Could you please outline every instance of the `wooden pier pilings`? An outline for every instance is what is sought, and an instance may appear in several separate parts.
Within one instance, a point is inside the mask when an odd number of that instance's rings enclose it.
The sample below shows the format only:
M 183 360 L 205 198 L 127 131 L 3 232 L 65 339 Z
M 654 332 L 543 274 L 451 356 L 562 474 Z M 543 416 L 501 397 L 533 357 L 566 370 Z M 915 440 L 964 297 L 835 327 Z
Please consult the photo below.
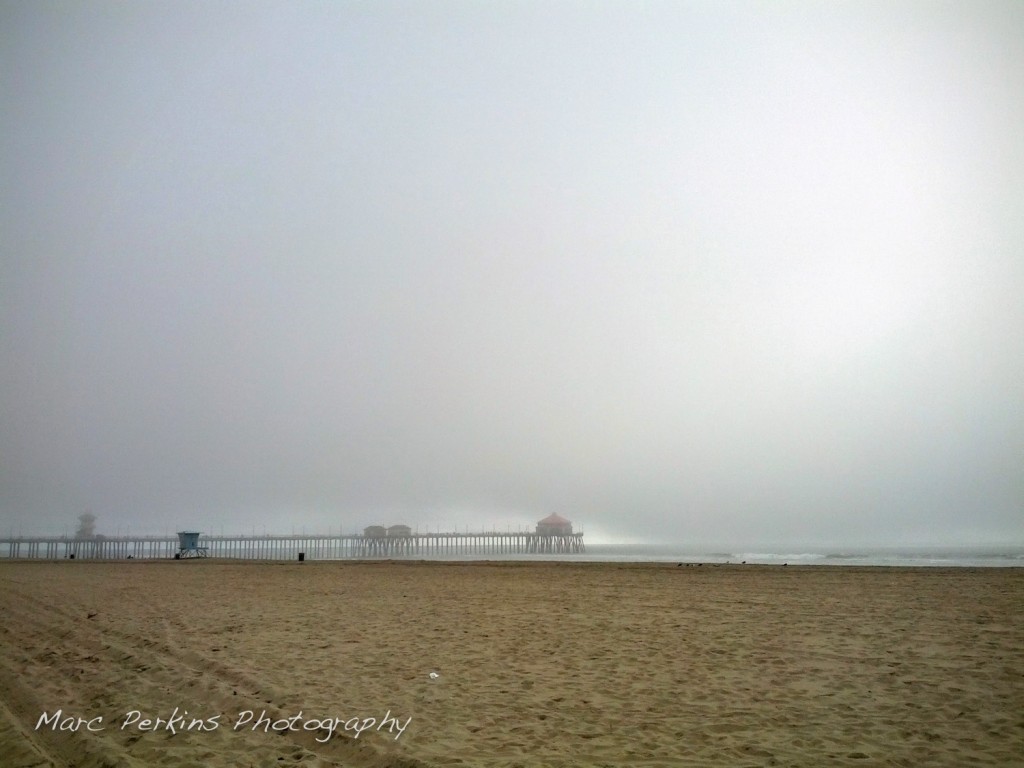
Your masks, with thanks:
M 355 558 L 434 558 L 498 555 L 581 554 L 585 552 L 582 533 L 547 534 L 528 532 L 489 532 L 477 533 L 440 532 L 397 536 L 336 535 L 255 535 L 251 536 L 203 535 L 199 541 L 207 557 L 276 560 L 295 560 L 301 552 L 306 560 L 329 560 Z M 11 559 L 171 559 L 179 552 L 179 539 L 175 536 L 135 536 L 113 537 L 96 536 L 88 538 L 50 537 L 22 537 L 0 538 L 0 557 Z

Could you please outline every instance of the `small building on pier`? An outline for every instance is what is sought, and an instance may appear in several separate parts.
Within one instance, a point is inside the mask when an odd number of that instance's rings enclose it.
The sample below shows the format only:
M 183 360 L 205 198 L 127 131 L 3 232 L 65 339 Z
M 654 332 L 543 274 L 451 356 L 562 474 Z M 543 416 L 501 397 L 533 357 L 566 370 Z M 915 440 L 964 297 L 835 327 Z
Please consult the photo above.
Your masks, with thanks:
M 537 534 L 543 536 L 572 536 L 572 522 L 557 514 L 553 513 L 537 523 L 536 530 Z

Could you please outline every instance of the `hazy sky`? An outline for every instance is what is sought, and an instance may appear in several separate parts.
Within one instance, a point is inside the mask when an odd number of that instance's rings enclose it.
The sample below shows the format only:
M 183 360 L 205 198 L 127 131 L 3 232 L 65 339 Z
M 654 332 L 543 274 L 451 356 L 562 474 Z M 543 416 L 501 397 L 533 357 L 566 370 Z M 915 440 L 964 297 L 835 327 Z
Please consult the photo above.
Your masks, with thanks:
M 598 539 L 797 544 L 1024 543 L 1024 3 L 1016 2 L 374 2 L 114 3 L 0 2 L 0 523 L 2 535 L 74 532 L 77 515 L 91 510 L 100 533 L 165 532 L 192 525 L 209 532 L 357 531 L 369 524 L 512 529 L 558 511 Z

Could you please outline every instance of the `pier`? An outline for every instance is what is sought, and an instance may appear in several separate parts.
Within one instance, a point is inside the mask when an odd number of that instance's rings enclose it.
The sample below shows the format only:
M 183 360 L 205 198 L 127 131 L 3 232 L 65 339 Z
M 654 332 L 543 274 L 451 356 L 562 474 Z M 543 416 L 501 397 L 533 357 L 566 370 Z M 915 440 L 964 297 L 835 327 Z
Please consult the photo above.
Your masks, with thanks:
M 461 558 L 469 556 L 484 556 L 581 554 L 585 552 L 582 532 L 542 531 L 535 532 L 449 532 L 370 535 L 364 534 L 340 535 L 202 535 L 201 542 L 207 557 L 265 560 L 296 560 L 301 552 L 306 560 L 419 558 L 430 559 Z M 0 538 L 0 558 L 10 559 L 85 560 L 172 559 L 179 553 L 179 538 L 175 534 L 166 536 L 22 537 Z

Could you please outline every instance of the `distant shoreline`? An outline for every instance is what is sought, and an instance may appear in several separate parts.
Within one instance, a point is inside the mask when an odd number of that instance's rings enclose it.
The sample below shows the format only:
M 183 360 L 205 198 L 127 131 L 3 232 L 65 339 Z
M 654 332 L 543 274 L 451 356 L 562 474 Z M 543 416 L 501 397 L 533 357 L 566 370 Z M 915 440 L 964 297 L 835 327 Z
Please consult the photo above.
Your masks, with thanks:
M 864 570 L 874 571 L 943 570 L 1012 570 L 1024 568 L 1024 559 L 990 559 L 983 562 L 852 562 L 814 562 L 788 561 L 770 562 L 652 559 L 624 559 L 620 560 L 582 557 L 560 559 L 535 557 L 446 559 L 442 558 L 346 558 L 298 561 L 274 559 L 219 557 L 178 560 L 171 558 L 116 559 L 84 559 L 0 558 L 0 568 L 6 565 L 66 565 L 70 567 L 106 565 L 121 565 L 135 567 L 146 565 L 180 567 L 206 567 L 220 565 L 264 567 L 331 567 L 352 568 L 389 566 L 398 567 L 417 566 L 446 567 L 551 568 L 607 568 L 739 570 L 773 570 L 783 568 L 805 571 Z

